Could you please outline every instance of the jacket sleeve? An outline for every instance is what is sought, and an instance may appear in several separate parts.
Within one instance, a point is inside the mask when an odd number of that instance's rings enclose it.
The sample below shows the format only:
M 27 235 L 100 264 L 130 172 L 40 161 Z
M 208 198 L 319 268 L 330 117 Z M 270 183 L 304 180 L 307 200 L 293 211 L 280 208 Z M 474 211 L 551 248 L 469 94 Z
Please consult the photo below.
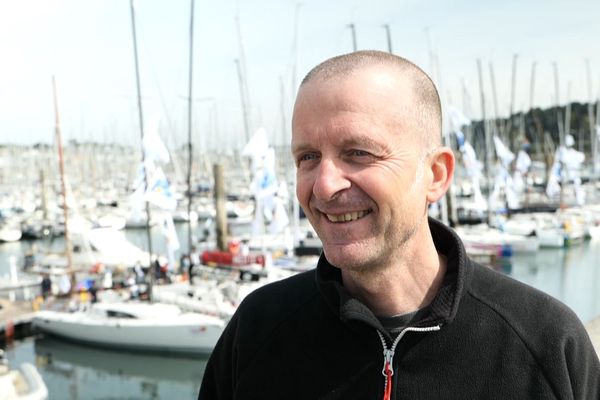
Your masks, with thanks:
M 538 362 L 554 392 L 554 398 L 561 400 L 600 400 L 600 362 L 587 332 L 581 321 L 572 311 L 563 306 L 561 308 L 549 307 L 548 313 L 551 317 L 547 320 L 554 321 L 553 325 L 547 324 L 537 332 L 535 345 L 539 352 Z
M 236 375 L 236 368 L 237 350 L 236 352 L 237 313 L 229 322 L 211 354 L 204 373 L 199 393 L 198 400 L 226 400 L 234 398 Z
M 580 323 L 577 333 L 573 335 L 571 339 L 566 341 L 564 345 L 564 360 L 567 366 L 568 372 L 568 377 L 572 393 L 572 396 L 567 397 L 576 400 L 600 399 L 600 363 L 596 352 L 586 331 Z

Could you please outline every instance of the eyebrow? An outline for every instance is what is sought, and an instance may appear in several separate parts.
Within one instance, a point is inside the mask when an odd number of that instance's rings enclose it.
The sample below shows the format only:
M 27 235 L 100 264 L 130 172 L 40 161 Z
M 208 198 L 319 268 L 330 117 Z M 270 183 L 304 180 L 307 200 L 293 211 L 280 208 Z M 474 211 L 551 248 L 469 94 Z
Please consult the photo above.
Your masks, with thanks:
M 291 150 L 292 155 L 297 155 L 295 154 L 301 153 L 307 151 L 314 151 L 315 149 L 314 147 L 308 144 L 301 144 L 297 145 L 292 145 Z
M 357 137 L 355 136 L 347 138 L 343 138 L 341 143 L 343 147 L 353 147 L 357 146 L 361 147 L 364 146 L 371 149 L 382 150 L 385 148 L 385 144 L 383 144 L 367 135 L 361 135 Z
M 374 149 L 379 151 L 383 151 L 385 149 L 385 145 L 377 141 L 366 135 L 362 135 L 358 136 L 350 137 L 345 137 L 341 139 L 341 147 L 345 148 L 360 147 L 366 147 L 370 149 Z M 319 149 L 315 147 L 310 144 L 299 144 L 295 146 L 293 144 L 290 152 L 294 155 L 307 151 L 319 151 Z

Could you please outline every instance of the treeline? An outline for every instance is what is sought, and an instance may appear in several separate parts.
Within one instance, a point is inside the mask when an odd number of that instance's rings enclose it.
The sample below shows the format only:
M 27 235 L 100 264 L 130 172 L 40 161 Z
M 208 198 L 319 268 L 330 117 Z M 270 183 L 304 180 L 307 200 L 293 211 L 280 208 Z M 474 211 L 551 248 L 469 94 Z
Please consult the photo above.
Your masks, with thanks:
M 551 162 L 555 150 L 567 134 L 571 134 L 575 140 L 575 148 L 586 155 L 586 162 L 591 160 L 593 151 L 592 147 L 593 137 L 590 133 L 591 126 L 595 131 L 596 119 L 596 103 L 591 106 L 591 119 L 587 103 L 579 103 L 575 102 L 566 106 L 556 107 L 545 109 L 535 108 L 525 112 L 514 113 L 510 118 L 503 118 L 495 120 L 487 120 L 487 128 L 492 135 L 497 134 L 503 141 L 516 154 L 525 142 L 530 143 L 530 157 L 535 160 L 547 162 Z M 478 154 L 485 155 L 485 133 L 483 121 L 479 120 L 472 123 L 465 133 Z M 590 120 L 593 122 L 590 126 Z

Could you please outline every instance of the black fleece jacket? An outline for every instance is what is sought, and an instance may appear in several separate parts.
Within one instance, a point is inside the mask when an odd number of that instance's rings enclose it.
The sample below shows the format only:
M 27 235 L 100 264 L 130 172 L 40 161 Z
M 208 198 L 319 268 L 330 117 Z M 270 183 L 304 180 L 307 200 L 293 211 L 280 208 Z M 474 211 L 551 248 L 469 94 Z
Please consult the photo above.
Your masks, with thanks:
M 469 260 L 459 239 L 454 232 L 437 221 L 429 220 L 437 250 L 448 259 L 448 271 L 444 283 L 429 308 L 430 312 L 406 330 L 397 344 L 392 360 L 393 370 L 391 399 L 600 399 L 600 363 L 582 323 L 570 309 L 550 296 Z M 385 386 L 383 337 L 388 350 L 393 343 L 370 310 L 347 293 L 342 286 L 340 272 L 322 256 L 316 269 L 263 287 L 250 294 L 239 307 L 216 346 L 206 368 L 199 395 L 200 400 L 249 399 L 261 400 L 274 399 L 353 399 L 382 400 Z

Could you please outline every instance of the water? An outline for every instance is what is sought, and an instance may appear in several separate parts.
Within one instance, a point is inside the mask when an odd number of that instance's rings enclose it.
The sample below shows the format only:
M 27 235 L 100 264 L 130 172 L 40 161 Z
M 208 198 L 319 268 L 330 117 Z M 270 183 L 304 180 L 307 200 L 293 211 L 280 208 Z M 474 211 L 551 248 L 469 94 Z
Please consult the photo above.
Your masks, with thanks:
M 11 365 L 16 366 L 23 362 L 30 362 L 37 366 L 48 388 L 51 399 L 196 399 L 207 360 L 200 358 L 192 359 L 120 352 L 84 346 L 48 337 L 39 336 L 21 341 L 7 348 L 7 356 Z
M 598 260 L 600 260 L 600 241 L 588 241 L 565 249 L 542 249 L 533 254 L 519 255 L 514 255 L 510 261 L 502 260 L 496 263 L 493 267 L 503 270 L 516 279 L 541 290 L 560 300 L 574 310 L 582 321 L 588 322 L 595 318 L 600 316 L 600 272 Z
M 121 352 L 92 348 L 41 336 L 16 343 L 7 349 L 7 354 L 12 366 L 27 361 L 37 365 L 48 387 L 51 399 L 196 399 L 200 383 L 207 360 L 202 358 L 184 358 Z M 541 249 L 537 253 L 515 255 L 511 258 L 497 260 L 492 267 L 557 298 L 573 309 L 585 323 L 600 316 L 600 271 L 597 266 L 600 255 L 600 241 L 588 241 L 566 249 Z M 8 273 L 8 256 L 17 255 L 19 266 L 23 253 L 30 244 L 23 242 L 0 245 L 0 275 Z M 128 238 L 141 247 L 146 248 L 146 234 L 144 230 L 126 232 Z M 153 230 L 153 249 L 163 251 L 166 247 L 159 231 Z M 186 251 L 187 225 L 178 225 L 177 229 L 182 247 L 181 251 Z M 61 247 L 59 240 L 54 246 Z
M 6 348 L 7 356 L 11 365 L 16 366 L 24 362 L 29 362 L 37 366 L 48 388 L 51 399 L 71 400 L 90 399 L 196 399 L 207 359 L 197 356 L 191 358 L 133 353 L 88 347 L 39 335 L 41 336 L 16 342 Z M 14 257 L 18 266 L 22 266 L 24 253 L 33 245 L 40 249 L 64 250 L 64 241 L 59 238 L 51 241 L 0 243 L 0 275 L 9 275 L 9 258 Z M 143 249 L 148 249 L 146 230 L 125 230 L 126 238 Z M 160 228 L 152 228 L 152 245 L 155 252 L 165 254 L 166 244 Z M 176 261 L 182 252 L 187 252 L 187 224 L 176 224 L 181 247 L 175 254 Z M 200 238 L 202 225 L 193 227 L 193 235 Z

